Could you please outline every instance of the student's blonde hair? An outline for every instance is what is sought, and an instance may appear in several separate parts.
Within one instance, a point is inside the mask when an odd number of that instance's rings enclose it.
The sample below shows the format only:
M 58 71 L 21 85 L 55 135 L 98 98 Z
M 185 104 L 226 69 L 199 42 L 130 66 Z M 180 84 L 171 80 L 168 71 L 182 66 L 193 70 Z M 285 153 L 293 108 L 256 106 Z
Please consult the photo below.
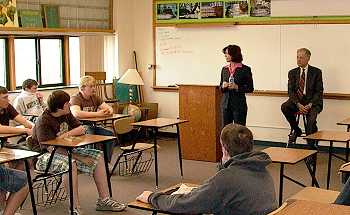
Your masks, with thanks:
M 81 89 L 83 87 L 90 85 L 95 85 L 96 83 L 96 81 L 94 77 L 90 76 L 83 76 L 82 78 L 81 76 L 79 88 Z

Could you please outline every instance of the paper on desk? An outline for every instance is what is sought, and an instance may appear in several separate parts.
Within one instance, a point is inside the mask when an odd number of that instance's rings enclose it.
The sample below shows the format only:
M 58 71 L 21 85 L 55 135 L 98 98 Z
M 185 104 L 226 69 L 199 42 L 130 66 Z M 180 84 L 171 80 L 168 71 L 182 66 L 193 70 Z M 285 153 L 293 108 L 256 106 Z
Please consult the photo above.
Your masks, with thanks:
M 186 194 L 190 192 L 195 188 L 197 187 L 186 186 L 188 185 L 184 184 L 180 184 L 182 185 L 178 188 L 179 189 L 171 194 L 171 195 L 180 194 Z

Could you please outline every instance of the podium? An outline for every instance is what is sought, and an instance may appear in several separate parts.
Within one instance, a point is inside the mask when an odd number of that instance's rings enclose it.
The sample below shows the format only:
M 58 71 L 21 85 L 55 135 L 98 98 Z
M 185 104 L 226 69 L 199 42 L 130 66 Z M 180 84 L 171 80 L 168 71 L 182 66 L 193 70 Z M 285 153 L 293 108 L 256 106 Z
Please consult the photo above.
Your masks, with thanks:
M 206 161 L 216 162 L 221 160 L 222 154 L 220 141 L 221 123 L 221 111 L 220 106 L 222 94 L 218 86 L 196 85 L 180 85 L 179 90 L 179 111 L 180 119 L 185 119 L 190 121 L 180 126 L 180 137 L 182 152 L 182 158 L 184 159 Z

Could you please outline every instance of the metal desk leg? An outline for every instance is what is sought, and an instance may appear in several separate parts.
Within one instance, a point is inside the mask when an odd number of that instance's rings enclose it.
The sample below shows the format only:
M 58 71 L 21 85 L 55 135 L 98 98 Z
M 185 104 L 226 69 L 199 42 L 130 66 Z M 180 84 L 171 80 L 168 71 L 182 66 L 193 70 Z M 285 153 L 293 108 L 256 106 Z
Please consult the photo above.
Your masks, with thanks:
M 179 159 L 180 167 L 181 175 L 183 178 L 183 170 L 182 159 L 181 146 L 180 141 L 180 137 L 179 124 L 176 124 L 177 132 L 177 139 L 178 151 Z
M 107 146 L 105 142 L 101 144 L 103 144 L 104 163 L 105 164 L 106 178 L 109 191 L 109 194 L 111 198 L 112 196 L 112 191 L 110 178 L 111 178 L 112 173 L 110 173 L 108 165 L 108 161 Z
M 280 170 L 280 178 L 279 193 L 279 206 L 283 205 L 282 204 L 283 194 L 283 185 L 284 169 L 284 165 L 285 164 L 281 163 Z
M 156 189 L 158 189 L 158 164 L 157 149 L 157 138 L 158 128 L 153 128 L 154 130 L 153 134 L 154 136 L 154 150 L 155 162 L 155 166 L 156 182 Z
M 73 183 L 72 166 L 72 151 L 71 149 L 67 149 L 68 158 L 69 168 L 69 182 L 70 198 L 70 214 L 73 215 L 74 215 L 74 211 L 73 213 L 74 208 L 74 204 L 73 187 Z
M 332 155 L 333 141 L 330 141 L 329 152 L 328 161 L 328 165 L 327 180 L 327 189 L 329 189 L 330 179 L 331 170 L 332 160 Z
M 157 211 L 153 211 L 152 214 L 153 215 L 157 215 Z
M 347 141 L 346 144 L 346 162 L 349 162 L 349 141 Z
M 33 189 L 31 175 L 30 171 L 30 167 L 29 163 L 26 159 L 24 160 L 25 166 L 27 177 L 28 184 L 30 195 L 31 201 L 33 213 L 33 215 L 37 215 L 37 212 L 35 203 L 35 199 Z

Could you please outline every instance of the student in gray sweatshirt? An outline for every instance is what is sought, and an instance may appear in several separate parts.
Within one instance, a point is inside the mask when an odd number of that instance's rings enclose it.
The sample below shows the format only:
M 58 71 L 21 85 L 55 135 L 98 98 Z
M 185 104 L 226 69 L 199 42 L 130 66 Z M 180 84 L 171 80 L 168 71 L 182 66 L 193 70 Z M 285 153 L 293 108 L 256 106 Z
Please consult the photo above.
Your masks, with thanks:
M 35 116 L 40 116 L 43 112 L 46 107 L 45 103 L 44 103 L 42 94 L 37 91 L 38 85 L 37 81 L 36 81 L 32 79 L 27 79 L 23 82 L 22 87 L 22 91 L 19 96 L 18 95 L 14 101 L 14 105 L 13 105 L 17 111 L 27 119 L 34 122 L 36 118 Z
M 194 189 L 189 194 L 181 194 L 169 195 L 159 192 L 144 191 L 141 195 L 137 197 L 137 200 L 147 203 L 151 203 L 157 209 L 174 213 L 230 215 L 260 215 L 267 214 L 278 207 L 276 199 L 273 179 L 265 167 L 272 162 L 270 158 L 265 152 L 253 152 L 253 136 L 251 131 L 244 126 L 236 124 L 228 124 L 222 130 L 220 139 L 223 153 L 222 164 L 216 174 L 199 187 Z

